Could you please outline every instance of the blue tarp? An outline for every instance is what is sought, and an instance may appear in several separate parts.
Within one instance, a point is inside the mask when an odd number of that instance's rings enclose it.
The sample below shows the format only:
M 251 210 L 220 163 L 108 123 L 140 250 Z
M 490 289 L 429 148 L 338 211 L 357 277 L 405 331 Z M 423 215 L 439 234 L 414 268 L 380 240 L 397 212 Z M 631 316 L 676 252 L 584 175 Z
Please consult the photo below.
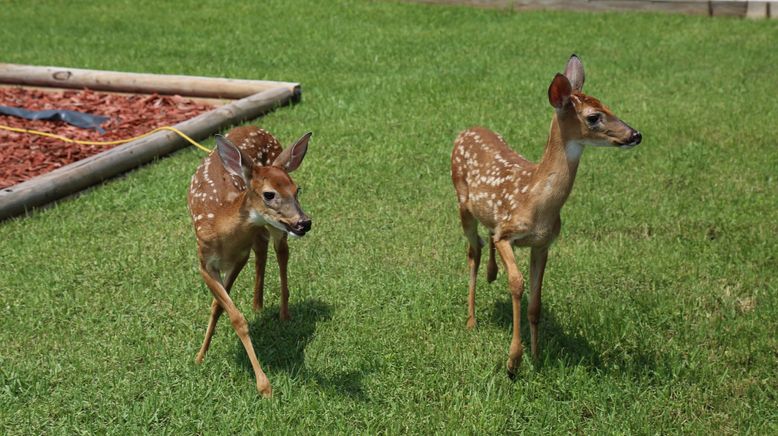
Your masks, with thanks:
M 62 121 L 81 128 L 88 129 L 96 129 L 101 135 L 106 132 L 99 126 L 110 118 L 109 117 L 90 114 L 67 110 L 54 110 L 32 111 L 21 108 L 0 106 L 0 114 L 9 115 L 34 120 Z

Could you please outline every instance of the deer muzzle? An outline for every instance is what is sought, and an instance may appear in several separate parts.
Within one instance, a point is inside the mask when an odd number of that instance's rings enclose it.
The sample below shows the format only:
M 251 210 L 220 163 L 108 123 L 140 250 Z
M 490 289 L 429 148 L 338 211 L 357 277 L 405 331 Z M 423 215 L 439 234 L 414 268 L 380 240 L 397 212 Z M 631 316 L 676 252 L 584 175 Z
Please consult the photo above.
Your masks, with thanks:
M 312 224 L 312 220 L 306 216 L 302 216 L 294 225 L 290 225 L 289 229 L 294 235 L 299 236 L 304 236 L 307 232 L 311 230 Z
M 640 132 L 633 129 L 632 128 L 630 134 L 628 137 L 619 147 L 623 149 L 628 149 L 637 146 L 642 140 L 642 136 Z

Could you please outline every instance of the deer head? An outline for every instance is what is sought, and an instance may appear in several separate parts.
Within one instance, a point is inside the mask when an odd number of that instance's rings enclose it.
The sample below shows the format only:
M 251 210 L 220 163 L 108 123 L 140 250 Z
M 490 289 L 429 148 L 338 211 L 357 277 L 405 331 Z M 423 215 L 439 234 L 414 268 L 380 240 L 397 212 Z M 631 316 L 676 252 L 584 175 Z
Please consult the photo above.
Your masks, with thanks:
M 270 166 L 256 165 L 252 158 L 223 136 L 216 134 L 217 152 L 226 170 L 244 181 L 246 189 L 243 201 L 243 207 L 247 214 L 250 222 L 256 225 L 269 225 L 296 237 L 305 235 L 311 228 L 311 220 L 303 211 L 298 200 L 299 189 L 289 175 L 300 166 L 306 153 L 311 133 L 306 133 L 294 144 L 283 151 Z
M 640 143 L 642 139 L 641 134 L 620 119 L 606 106 L 597 99 L 582 92 L 584 81 L 584 71 L 582 63 L 576 55 L 572 55 L 567 64 L 564 75 L 557 73 L 548 90 L 549 102 L 555 109 L 563 137 L 573 144 L 565 144 L 569 147 L 574 144 L 578 147 L 585 145 L 596 146 L 615 146 L 624 149 L 632 148 Z

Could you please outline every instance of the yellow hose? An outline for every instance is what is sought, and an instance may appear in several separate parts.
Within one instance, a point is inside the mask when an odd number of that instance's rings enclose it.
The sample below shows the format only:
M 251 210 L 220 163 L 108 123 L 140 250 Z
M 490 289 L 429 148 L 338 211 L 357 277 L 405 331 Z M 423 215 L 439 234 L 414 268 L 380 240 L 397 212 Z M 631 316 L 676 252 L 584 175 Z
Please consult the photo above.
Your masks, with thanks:
M 57 139 L 65 142 L 86 145 L 114 145 L 123 144 L 138 139 L 146 137 L 158 131 L 167 130 L 174 132 L 196 147 L 208 153 L 213 151 L 198 143 L 182 132 L 174 127 L 168 126 L 159 127 L 141 135 L 127 139 L 112 141 L 98 142 L 100 141 L 84 141 L 71 139 L 58 135 L 35 130 L 10 127 L 11 126 L 0 125 L 0 129 L 21 133 L 25 133 Z

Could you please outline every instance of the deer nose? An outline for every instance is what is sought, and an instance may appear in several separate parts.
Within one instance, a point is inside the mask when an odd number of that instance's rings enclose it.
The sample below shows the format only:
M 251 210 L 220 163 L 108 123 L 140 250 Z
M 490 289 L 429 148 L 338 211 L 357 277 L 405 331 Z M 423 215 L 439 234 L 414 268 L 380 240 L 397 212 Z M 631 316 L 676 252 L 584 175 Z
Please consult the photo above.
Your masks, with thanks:
M 641 143 L 642 137 L 641 133 L 638 131 L 633 131 L 633 132 L 630 137 L 629 142 L 630 144 L 637 145 Z
M 297 227 L 301 229 L 302 229 L 303 232 L 307 232 L 311 229 L 312 225 L 312 223 L 311 219 L 306 218 L 299 221 L 298 220 Z

